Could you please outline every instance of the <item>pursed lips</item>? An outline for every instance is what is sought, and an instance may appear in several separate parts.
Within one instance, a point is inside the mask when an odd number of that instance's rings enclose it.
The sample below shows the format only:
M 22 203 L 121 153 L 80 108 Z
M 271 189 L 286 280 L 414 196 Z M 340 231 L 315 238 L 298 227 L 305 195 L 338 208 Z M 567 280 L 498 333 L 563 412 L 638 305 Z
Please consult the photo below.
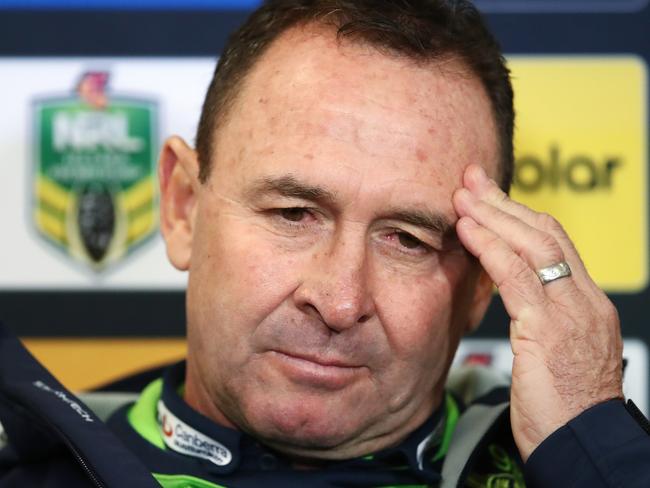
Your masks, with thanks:
M 343 360 L 315 355 L 277 350 L 268 351 L 278 363 L 283 371 L 292 381 L 310 386 L 337 389 L 344 387 L 352 381 L 365 369 L 364 365 Z
M 281 350 L 275 350 L 271 352 L 288 356 L 292 358 L 315 363 L 321 366 L 330 366 L 338 368 L 359 368 L 363 367 L 363 364 L 355 364 L 348 361 L 340 360 L 342 359 L 320 357 L 316 355 L 283 351 Z

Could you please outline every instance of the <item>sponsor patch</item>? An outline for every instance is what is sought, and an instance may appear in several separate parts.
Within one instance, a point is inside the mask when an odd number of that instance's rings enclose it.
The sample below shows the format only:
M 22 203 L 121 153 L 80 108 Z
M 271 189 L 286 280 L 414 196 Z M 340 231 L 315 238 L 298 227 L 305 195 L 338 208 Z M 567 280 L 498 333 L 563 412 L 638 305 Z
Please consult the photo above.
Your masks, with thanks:
M 62 97 L 40 98 L 33 103 L 33 219 L 39 234 L 47 241 L 69 257 L 88 266 L 98 272 L 117 262 L 151 237 L 158 228 L 156 179 L 154 170 L 157 147 L 157 107 L 155 101 L 123 96 L 109 91 L 109 72 L 94 71 L 82 73 L 72 95 Z
M 158 414 L 158 418 L 164 443 L 172 450 L 181 454 L 208 460 L 219 466 L 224 466 L 229 464 L 232 460 L 232 453 L 224 445 L 194 429 L 178 418 L 167 408 L 161 399 L 157 404 Z
M 516 171 L 512 197 L 537 210 L 550 213 L 560 221 L 574 241 L 591 275 L 601 287 L 610 292 L 635 292 L 644 289 L 648 282 L 647 175 L 647 103 L 647 73 L 645 64 L 639 57 L 510 57 L 509 62 L 512 71 L 517 115 L 517 129 L 515 137 Z

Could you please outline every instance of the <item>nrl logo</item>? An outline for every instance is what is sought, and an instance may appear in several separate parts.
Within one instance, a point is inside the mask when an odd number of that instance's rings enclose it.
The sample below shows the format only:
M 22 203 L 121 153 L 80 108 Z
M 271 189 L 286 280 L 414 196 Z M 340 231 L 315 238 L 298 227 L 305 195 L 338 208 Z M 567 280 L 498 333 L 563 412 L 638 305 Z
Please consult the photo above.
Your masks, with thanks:
M 33 217 L 39 233 L 49 242 L 70 257 L 86 264 L 96 271 L 100 271 L 121 259 L 153 235 L 158 227 L 155 163 L 157 120 L 156 102 L 119 96 L 107 91 L 109 75 L 105 72 L 85 72 L 80 79 L 72 96 L 36 100 L 34 104 L 34 201 Z

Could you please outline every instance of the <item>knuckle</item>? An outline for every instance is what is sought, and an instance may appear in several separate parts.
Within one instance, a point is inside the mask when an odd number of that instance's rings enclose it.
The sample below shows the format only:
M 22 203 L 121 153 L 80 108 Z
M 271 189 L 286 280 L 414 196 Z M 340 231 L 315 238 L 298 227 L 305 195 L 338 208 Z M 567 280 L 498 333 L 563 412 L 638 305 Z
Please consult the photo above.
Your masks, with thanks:
M 510 200 L 509 196 L 504 192 L 501 189 L 495 182 L 491 182 L 488 190 L 486 193 L 487 198 L 490 203 L 494 204 L 498 207 L 502 207 L 503 205 L 508 203 Z
M 484 244 L 485 253 L 490 254 L 495 254 L 500 251 L 502 247 L 502 243 L 499 237 L 495 236 L 491 236 L 487 238 Z
M 528 265 L 516 256 L 512 256 L 507 264 L 508 274 L 512 282 L 517 283 L 525 283 L 530 275 L 531 270 Z
M 503 272 L 501 275 L 499 280 L 495 282 L 496 286 L 500 288 L 509 284 L 515 288 L 517 288 L 516 284 L 520 281 L 521 276 L 523 275 L 523 271 L 519 257 L 514 256 L 510 256 L 505 259 L 502 259 L 502 268 Z
M 556 218 L 551 215 L 547 213 L 540 213 L 538 216 L 538 223 L 539 227 L 548 232 L 552 234 L 557 233 L 564 233 L 564 230 L 561 224 Z
M 553 235 L 543 232 L 538 235 L 537 242 L 537 247 L 542 250 L 545 255 L 545 257 L 553 262 L 559 261 L 563 259 L 563 253 L 561 247 Z

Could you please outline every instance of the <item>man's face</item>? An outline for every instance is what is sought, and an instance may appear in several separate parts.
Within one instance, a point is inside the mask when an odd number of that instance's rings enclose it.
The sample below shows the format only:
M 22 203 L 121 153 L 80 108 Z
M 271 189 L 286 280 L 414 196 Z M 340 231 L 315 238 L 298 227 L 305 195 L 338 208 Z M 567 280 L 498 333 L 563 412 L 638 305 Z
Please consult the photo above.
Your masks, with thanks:
M 203 186 L 192 180 L 192 197 L 176 197 L 187 214 L 188 239 L 179 245 L 166 233 L 172 261 L 178 248 L 186 247 L 190 272 L 187 298 L 189 351 L 186 399 L 197 408 L 221 423 L 234 425 L 285 451 L 322 457 L 347 457 L 395 443 L 420 424 L 440 402 L 446 375 L 460 336 L 480 319 L 490 298 L 489 282 L 479 279 L 480 269 L 455 238 L 452 192 L 460 186 L 464 167 L 479 161 L 493 177 L 497 172 L 498 146 L 489 102 L 479 81 L 453 59 L 421 67 L 362 46 L 337 43 L 332 32 L 293 30 L 277 40 L 250 73 L 226 123 L 217 132 L 211 176 Z

